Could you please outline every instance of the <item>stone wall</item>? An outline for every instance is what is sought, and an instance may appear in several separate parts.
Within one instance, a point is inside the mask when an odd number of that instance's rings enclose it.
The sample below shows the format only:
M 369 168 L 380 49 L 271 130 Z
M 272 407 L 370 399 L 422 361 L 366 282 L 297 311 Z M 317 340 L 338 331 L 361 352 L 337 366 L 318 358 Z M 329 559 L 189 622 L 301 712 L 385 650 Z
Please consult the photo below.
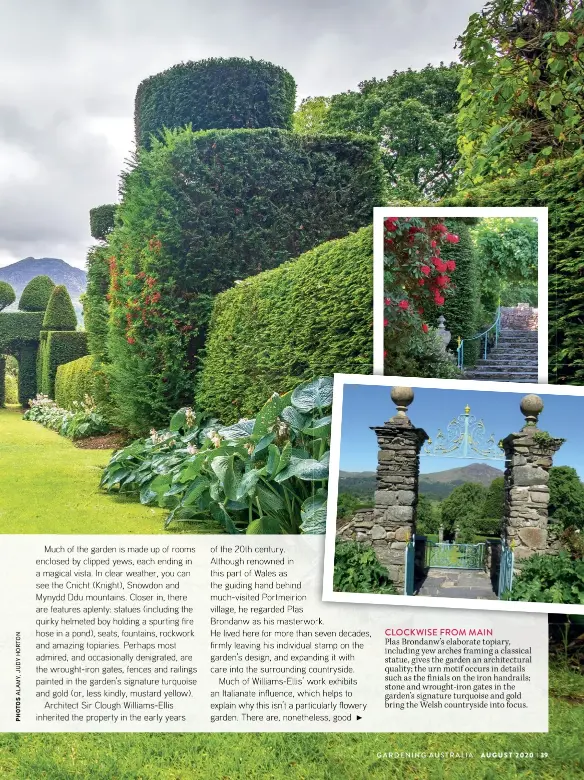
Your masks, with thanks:
M 526 416 L 526 424 L 519 432 L 510 434 L 503 442 L 506 458 L 505 483 L 506 490 L 505 503 L 504 538 L 507 543 L 513 546 L 516 571 L 520 570 L 522 560 L 536 553 L 545 553 L 549 551 L 548 529 L 549 479 L 549 471 L 553 463 L 553 454 L 561 447 L 562 440 L 553 438 L 537 428 L 537 418 L 543 408 L 543 403 L 537 395 L 528 395 L 521 400 L 521 409 Z
M 501 327 L 515 330 L 537 331 L 538 325 L 538 308 L 532 308 L 527 304 L 520 304 L 516 307 L 501 307 Z

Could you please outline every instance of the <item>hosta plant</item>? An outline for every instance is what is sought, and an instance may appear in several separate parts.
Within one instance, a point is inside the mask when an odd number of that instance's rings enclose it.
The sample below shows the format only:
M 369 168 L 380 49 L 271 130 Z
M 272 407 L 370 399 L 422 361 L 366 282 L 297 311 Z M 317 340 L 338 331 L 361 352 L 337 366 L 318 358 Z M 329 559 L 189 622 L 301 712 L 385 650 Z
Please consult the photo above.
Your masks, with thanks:
M 331 420 L 332 378 L 325 377 L 306 382 L 284 395 L 273 394 L 254 419 L 243 419 L 231 426 L 222 426 L 216 419 L 200 418 L 196 411 L 186 407 L 173 414 L 168 430 L 152 430 L 148 438 L 140 439 L 114 454 L 103 473 L 101 485 L 106 490 L 137 495 L 143 504 L 154 504 L 170 510 L 164 526 L 180 521 L 217 521 L 230 533 L 271 534 L 324 533 L 325 524 Z
M 74 402 L 74 408 L 70 410 L 60 408 L 54 401 L 44 394 L 38 394 L 35 399 L 29 401 L 29 408 L 23 415 L 24 419 L 37 422 L 63 436 L 76 440 L 106 433 L 111 429 L 108 422 L 98 410 L 92 398 L 86 395 L 82 403 Z

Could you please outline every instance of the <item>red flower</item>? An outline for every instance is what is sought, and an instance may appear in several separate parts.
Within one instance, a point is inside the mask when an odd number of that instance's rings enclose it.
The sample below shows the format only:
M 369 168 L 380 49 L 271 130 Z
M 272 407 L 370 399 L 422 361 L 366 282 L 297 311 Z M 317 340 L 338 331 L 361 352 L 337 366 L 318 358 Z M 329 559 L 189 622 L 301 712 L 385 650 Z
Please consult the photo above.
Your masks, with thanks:
M 428 333 L 428 331 L 429 329 L 427 324 L 425 323 L 422 324 L 422 329 L 424 333 Z
M 455 261 L 451 260 L 450 260 L 446 262 L 447 270 L 449 271 L 453 271 L 456 269 L 456 265 Z
M 432 256 L 431 261 L 436 269 L 439 273 L 442 273 L 447 270 L 447 264 L 444 262 L 438 257 L 433 257 Z
M 419 282 L 419 286 L 424 286 L 425 282 L 426 281 L 422 278 L 420 278 L 418 284 Z
M 436 291 L 434 295 L 434 302 L 438 305 L 443 305 L 445 300 L 443 296 L 437 291 Z
M 384 303 L 386 306 L 390 306 L 391 304 L 391 299 L 389 298 L 385 298 Z
M 430 243 L 431 248 L 436 248 L 437 246 L 437 242 L 436 240 L 432 240 Z
M 404 299 L 405 300 L 400 301 L 398 305 L 400 309 L 407 310 L 409 306 L 409 305 L 408 301 Z
M 418 307 L 418 312 L 421 316 L 424 312 L 424 309 L 420 307 L 419 309 Z
M 135 338 L 131 336 L 128 336 L 127 338 L 127 342 L 132 345 L 135 344 Z
M 450 243 L 454 244 L 459 242 L 459 238 L 456 234 L 447 233 L 445 237 L 445 240 Z
M 443 287 L 447 286 L 450 281 L 450 277 L 449 277 L 445 275 L 441 275 L 436 278 L 436 282 L 438 286 L 439 287 Z
M 387 218 L 384 222 L 384 225 L 387 231 L 391 232 L 395 232 L 397 230 L 397 226 L 396 223 L 398 218 L 396 217 L 389 217 L 391 218 Z
M 430 266 L 424 265 L 422 267 L 421 265 L 420 271 L 426 276 L 428 276 L 430 274 L 431 270 Z
M 438 232 L 443 234 L 448 232 L 447 228 L 446 227 L 443 223 L 438 223 L 434 225 L 433 224 L 432 229 L 433 231 Z
M 386 317 L 384 320 L 384 327 L 387 327 L 388 325 L 388 320 Z

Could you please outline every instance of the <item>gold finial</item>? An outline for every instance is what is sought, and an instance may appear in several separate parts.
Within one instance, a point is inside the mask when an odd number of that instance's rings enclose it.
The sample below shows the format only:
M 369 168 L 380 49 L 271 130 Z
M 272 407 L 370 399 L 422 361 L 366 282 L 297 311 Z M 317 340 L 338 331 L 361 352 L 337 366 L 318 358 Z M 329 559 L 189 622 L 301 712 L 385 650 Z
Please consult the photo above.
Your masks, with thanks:
M 470 406 L 467 404 L 465 408 L 465 414 L 468 415 L 470 414 Z

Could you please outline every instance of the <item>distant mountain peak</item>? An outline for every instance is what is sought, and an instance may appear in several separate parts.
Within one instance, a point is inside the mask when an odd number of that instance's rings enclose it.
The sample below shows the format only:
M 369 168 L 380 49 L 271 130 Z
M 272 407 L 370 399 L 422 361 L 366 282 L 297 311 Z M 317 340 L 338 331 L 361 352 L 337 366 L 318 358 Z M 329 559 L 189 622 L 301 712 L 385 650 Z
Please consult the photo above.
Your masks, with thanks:
M 36 258 L 29 256 L 19 261 L 0 268 L 0 281 L 8 282 L 14 289 L 16 294 L 16 303 L 9 307 L 6 311 L 17 309 L 17 303 L 25 287 L 35 276 L 44 275 L 49 276 L 55 284 L 66 285 L 70 295 L 79 320 L 81 319 L 82 308 L 79 298 L 86 290 L 86 272 L 82 269 L 73 266 L 61 259 L 48 257 Z

